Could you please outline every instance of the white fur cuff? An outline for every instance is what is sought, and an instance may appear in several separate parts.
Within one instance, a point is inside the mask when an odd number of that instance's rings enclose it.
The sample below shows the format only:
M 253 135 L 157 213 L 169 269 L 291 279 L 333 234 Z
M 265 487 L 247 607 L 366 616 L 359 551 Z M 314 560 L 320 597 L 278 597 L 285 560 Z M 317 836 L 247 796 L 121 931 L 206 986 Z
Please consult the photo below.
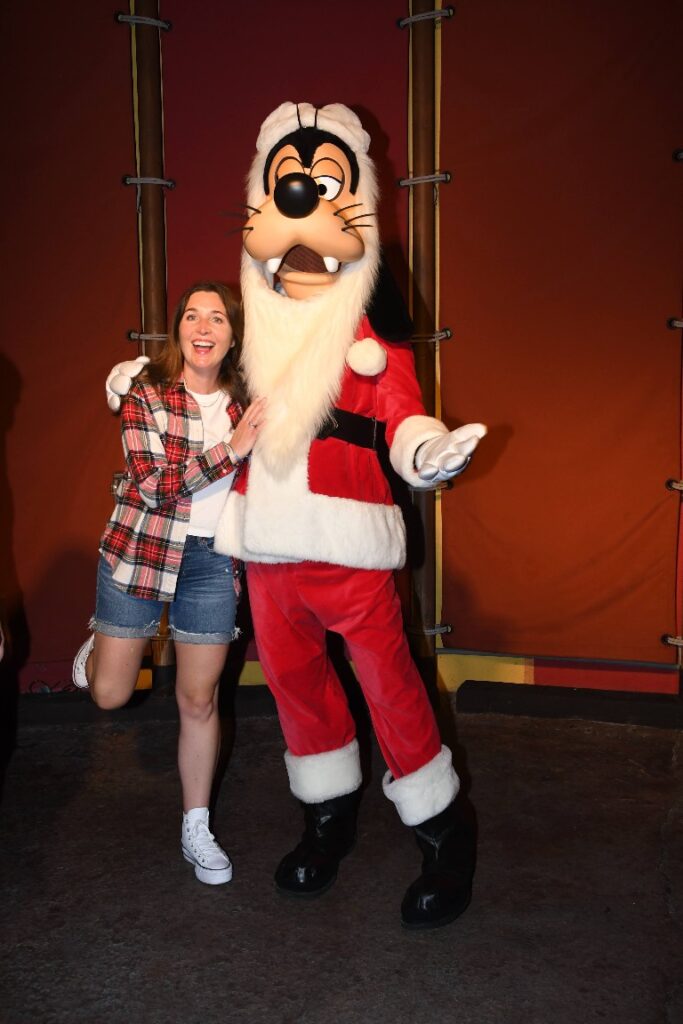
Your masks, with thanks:
M 287 750 L 284 756 L 292 794 L 305 803 L 317 803 L 353 792 L 360 787 L 362 780 L 358 743 L 355 739 L 344 747 L 318 754 L 299 756 L 293 755 Z
M 434 482 L 421 480 L 418 475 L 414 463 L 415 454 L 420 445 L 424 442 L 448 433 L 447 427 L 440 420 L 424 415 L 409 416 L 401 423 L 396 431 L 390 450 L 390 460 L 394 469 L 411 487 L 419 489 L 430 489 L 434 487 Z
M 444 745 L 439 753 L 429 762 L 413 773 L 394 780 L 388 771 L 383 778 L 383 792 L 395 805 L 402 822 L 410 827 L 423 823 L 438 814 L 451 804 L 459 790 L 460 782 L 452 764 L 451 750 Z

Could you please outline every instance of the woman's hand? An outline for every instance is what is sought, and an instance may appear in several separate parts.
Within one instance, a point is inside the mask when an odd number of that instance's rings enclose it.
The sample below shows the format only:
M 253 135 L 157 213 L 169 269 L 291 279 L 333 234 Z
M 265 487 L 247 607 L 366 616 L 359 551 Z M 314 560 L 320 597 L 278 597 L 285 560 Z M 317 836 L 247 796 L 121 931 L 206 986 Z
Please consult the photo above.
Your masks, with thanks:
M 230 439 L 230 445 L 237 456 L 241 459 L 245 458 L 251 451 L 257 439 L 259 426 L 263 423 L 266 404 L 266 398 L 259 398 L 249 405 L 239 423 L 235 429 Z

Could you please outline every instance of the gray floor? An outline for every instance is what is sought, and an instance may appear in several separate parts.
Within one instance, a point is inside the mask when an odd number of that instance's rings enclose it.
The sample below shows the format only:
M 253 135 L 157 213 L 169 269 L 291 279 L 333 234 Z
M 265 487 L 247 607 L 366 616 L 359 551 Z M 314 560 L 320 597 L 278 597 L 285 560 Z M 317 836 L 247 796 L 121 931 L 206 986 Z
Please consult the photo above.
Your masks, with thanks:
M 371 780 L 362 803 L 359 841 L 330 893 L 311 903 L 282 898 L 273 890 L 271 871 L 300 831 L 300 811 L 287 792 L 279 728 L 274 718 L 239 718 L 213 824 L 236 864 L 233 883 L 213 888 L 199 884 L 179 853 L 179 794 L 175 766 L 175 722 L 130 714 L 87 721 L 21 725 L 4 792 L 0 865 L 3 874 L 0 1020 L 5 1024 L 320 1024 L 324 1022 L 502 1024 L 679 1024 L 683 1019 L 683 781 L 680 732 L 654 728 L 480 714 L 460 716 L 457 726 L 479 822 L 479 861 L 473 905 L 457 923 L 432 933 L 406 934 L 397 923 L 401 895 L 419 868 L 417 848 L 381 792 L 382 764 L 373 750 Z

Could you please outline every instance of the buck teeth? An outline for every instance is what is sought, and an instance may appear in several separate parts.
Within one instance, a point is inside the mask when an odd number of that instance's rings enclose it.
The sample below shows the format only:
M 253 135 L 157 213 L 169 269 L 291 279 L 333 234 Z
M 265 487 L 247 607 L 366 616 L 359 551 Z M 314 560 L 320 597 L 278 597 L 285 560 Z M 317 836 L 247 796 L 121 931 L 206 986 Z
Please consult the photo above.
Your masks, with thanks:
M 332 256 L 324 256 L 323 259 L 326 268 L 328 272 L 332 274 L 336 273 L 339 267 L 339 260 Z
M 269 273 L 273 274 L 277 273 L 280 267 L 282 261 L 282 257 L 274 257 L 267 260 L 265 265 Z

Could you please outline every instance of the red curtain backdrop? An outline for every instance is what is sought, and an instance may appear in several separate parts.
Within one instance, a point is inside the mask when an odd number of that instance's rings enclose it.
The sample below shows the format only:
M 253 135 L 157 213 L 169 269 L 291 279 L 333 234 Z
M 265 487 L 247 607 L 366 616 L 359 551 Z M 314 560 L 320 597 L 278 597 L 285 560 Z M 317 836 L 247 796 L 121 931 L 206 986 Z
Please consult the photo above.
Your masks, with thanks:
M 76 7 L 52 4 L 4 4 L 1 13 L 3 48 L 1 79 L 5 149 L 1 166 L 6 287 L 0 357 L 0 399 L 2 434 L 0 473 L 0 595 L 24 689 L 57 688 L 69 682 L 72 656 L 84 638 L 93 608 L 98 539 L 111 508 L 110 483 L 122 460 L 118 428 L 105 406 L 103 384 L 107 369 L 132 351 L 124 332 L 137 324 L 138 287 L 135 198 L 121 183 L 122 175 L 135 172 L 131 124 L 130 29 L 115 24 L 112 5 L 100 0 Z
M 396 27 L 403 5 L 387 0 L 351 0 L 337 7 L 310 0 L 289 4 L 266 0 L 258 4 L 227 4 L 219 0 L 207 0 L 197 7 L 178 0 L 163 0 L 163 14 L 173 22 L 173 29 L 163 40 L 166 173 L 178 182 L 167 203 L 169 293 L 172 303 L 191 282 L 206 276 L 238 283 L 245 178 L 253 156 L 259 128 L 266 116 L 282 102 L 345 103 L 358 113 L 372 139 L 371 152 L 377 164 L 382 191 L 380 218 L 383 239 L 394 271 L 405 280 L 406 195 L 395 186 L 406 167 L 406 134 L 408 33 Z
M 451 425 L 472 420 L 487 421 L 491 431 L 473 465 L 443 500 L 443 618 L 454 625 L 447 646 L 479 651 L 672 663 L 676 655 L 659 641 L 663 633 L 678 633 L 674 604 L 679 499 L 664 483 L 679 474 L 681 339 L 665 322 L 681 309 L 681 167 L 671 153 L 682 145 L 680 67 L 671 43 L 683 37 L 683 6 L 672 0 L 650 5 L 620 0 L 516 0 L 465 0 L 442 32 L 444 69 L 442 167 L 453 171 L 453 183 L 441 189 L 442 321 L 454 329 L 454 339 L 441 347 L 444 416 Z
M 675 41 L 681 38 L 681 7 L 666 0 L 652 8 L 633 2 L 463 0 L 442 31 L 444 46 L 443 166 L 453 171 L 454 183 L 442 189 L 442 319 L 456 334 L 442 349 L 444 413 L 451 424 L 484 418 L 493 429 L 471 469 L 444 498 L 444 618 L 454 624 L 453 646 L 476 650 L 670 662 L 673 654 L 659 644 L 660 633 L 679 632 L 674 615 L 676 533 L 679 501 L 663 482 L 679 475 L 680 336 L 664 323 L 680 312 L 680 174 L 670 152 L 681 145 Z M 24 688 L 63 685 L 92 609 L 97 541 L 111 506 L 110 477 L 121 464 L 118 430 L 103 404 L 103 378 L 111 364 L 133 352 L 124 332 L 139 326 L 135 198 L 120 178 L 134 170 L 128 28 L 114 23 L 112 6 L 96 0 L 68 22 L 55 6 L 3 5 L 4 218 L 7 282 L 0 362 L 2 457 L 0 465 L 0 594 L 3 618 L 10 620 Z M 238 211 L 258 126 L 281 100 L 343 101 L 358 110 L 371 134 L 384 192 L 380 220 L 393 268 L 404 275 L 405 195 L 394 183 L 405 172 L 408 35 L 395 26 L 407 5 L 353 2 L 331 11 L 319 3 L 190 4 L 162 2 L 174 29 L 163 37 L 167 174 L 178 182 L 168 197 L 169 291 L 172 300 L 192 279 L 211 275 L 237 282 L 239 257 Z

